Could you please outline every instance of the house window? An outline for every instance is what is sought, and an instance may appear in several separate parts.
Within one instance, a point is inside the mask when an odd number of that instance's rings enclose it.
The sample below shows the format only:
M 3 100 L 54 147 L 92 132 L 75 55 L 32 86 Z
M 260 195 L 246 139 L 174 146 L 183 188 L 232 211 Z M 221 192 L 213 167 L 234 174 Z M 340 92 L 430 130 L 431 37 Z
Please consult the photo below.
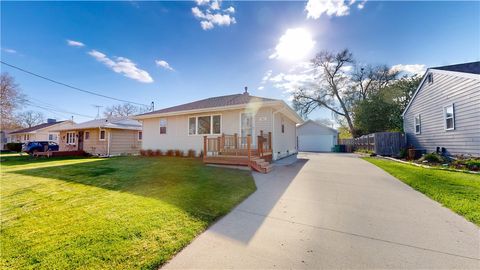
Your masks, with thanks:
M 198 134 L 210 134 L 211 132 L 211 116 L 201 116 L 203 117 L 198 117 Z
M 53 133 L 49 133 L 48 138 L 49 141 L 57 141 L 58 139 L 58 135 Z
M 455 128 L 455 121 L 454 106 L 452 103 L 451 105 L 445 106 L 444 109 L 445 128 L 447 130 L 454 130 Z
M 105 141 L 106 135 L 106 131 L 102 129 L 101 128 L 99 135 L 99 140 L 103 141 L 104 139 Z
M 141 141 L 143 136 L 143 135 L 142 131 L 138 131 L 138 140 Z
M 163 119 L 160 119 L 160 134 L 166 134 L 167 132 L 167 120 L 165 118 L 161 118 Z
M 90 136 L 90 132 L 86 131 L 84 134 L 84 138 L 85 140 L 89 140 Z
M 214 134 L 221 134 L 221 115 L 209 115 L 207 116 L 189 117 L 189 128 L 188 126 L 189 131 L 189 135 L 193 135 L 197 134 L 199 135 Z
M 414 119 L 415 134 L 420 134 L 421 132 L 421 121 L 420 114 L 419 114 L 415 116 Z
M 195 135 L 196 133 L 196 117 L 190 117 L 189 120 L 189 135 Z
M 281 133 L 285 133 L 284 119 L 282 117 L 281 122 Z
M 66 144 L 72 145 L 75 144 L 76 135 L 75 132 L 67 132 L 66 140 Z

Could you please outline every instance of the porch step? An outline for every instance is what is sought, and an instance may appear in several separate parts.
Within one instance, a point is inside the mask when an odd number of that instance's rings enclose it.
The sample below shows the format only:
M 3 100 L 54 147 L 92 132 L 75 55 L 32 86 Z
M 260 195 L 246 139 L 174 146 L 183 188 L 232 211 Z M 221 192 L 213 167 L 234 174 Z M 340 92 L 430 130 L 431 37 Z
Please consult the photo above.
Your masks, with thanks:
M 251 160 L 251 167 L 256 171 L 263 173 L 268 173 L 273 170 L 273 165 L 263 159 L 259 158 L 255 158 Z

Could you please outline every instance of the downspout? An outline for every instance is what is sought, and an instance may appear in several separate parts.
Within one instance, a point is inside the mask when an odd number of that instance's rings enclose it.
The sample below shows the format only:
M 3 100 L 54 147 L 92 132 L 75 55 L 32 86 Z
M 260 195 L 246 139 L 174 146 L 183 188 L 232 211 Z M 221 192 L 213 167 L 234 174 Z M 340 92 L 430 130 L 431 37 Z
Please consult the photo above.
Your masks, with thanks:
M 107 149 L 107 156 L 110 156 L 110 148 L 111 138 L 111 134 L 110 130 L 108 130 L 108 134 Z M 107 133 L 107 130 L 106 131 Z

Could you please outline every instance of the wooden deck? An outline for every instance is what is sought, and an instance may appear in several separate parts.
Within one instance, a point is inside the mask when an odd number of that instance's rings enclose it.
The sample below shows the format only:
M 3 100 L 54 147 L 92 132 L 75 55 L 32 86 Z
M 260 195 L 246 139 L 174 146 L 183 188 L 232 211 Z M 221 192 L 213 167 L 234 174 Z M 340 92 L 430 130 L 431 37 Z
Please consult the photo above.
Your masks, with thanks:
M 236 134 L 232 135 L 227 135 L 223 134 L 219 137 L 209 138 L 204 135 L 204 144 L 203 159 L 204 163 L 211 164 L 231 165 L 240 166 L 247 166 L 254 170 L 264 173 L 268 173 L 273 168 L 270 163 L 272 159 L 271 137 L 271 133 L 266 134 L 264 135 L 262 131 L 258 137 L 256 145 L 252 145 L 252 138 L 249 134 L 247 137 L 240 137 Z

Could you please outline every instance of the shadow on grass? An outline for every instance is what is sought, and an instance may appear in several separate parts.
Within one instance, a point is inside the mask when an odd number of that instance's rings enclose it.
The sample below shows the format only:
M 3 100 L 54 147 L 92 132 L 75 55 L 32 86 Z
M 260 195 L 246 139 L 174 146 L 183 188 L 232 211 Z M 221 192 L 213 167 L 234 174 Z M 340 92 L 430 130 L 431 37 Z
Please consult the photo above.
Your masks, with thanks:
M 194 218 L 210 223 L 223 216 L 257 189 L 250 172 L 246 171 L 205 166 L 200 159 L 186 159 L 163 157 L 117 157 L 90 162 L 30 169 L 16 170 L 10 173 L 21 175 L 47 178 L 91 186 L 104 189 L 123 192 L 145 197 L 156 199 L 180 208 Z M 302 159 L 291 165 L 277 167 L 270 174 L 255 174 L 256 182 L 260 189 L 243 203 L 249 203 L 253 200 L 258 202 L 254 207 L 260 207 L 259 211 L 268 213 L 276 204 L 290 184 L 306 163 L 308 159 Z M 238 234 L 227 229 L 214 229 L 215 232 L 247 244 L 266 218 L 259 216 L 248 221 L 243 233 Z
M 42 168 L 18 169 L 10 173 L 21 175 L 47 178 L 81 184 L 109 190 L 123 192 L 145 197 L 157 199 L 180 208 L 193 217 L 210 222 L 223 215 L 255 190 L 255 185 L 250 172 L 204 166 L 200 159 L 186 159 L 163 157 L 158 158 L 134 157 L 115 157 L 117 158 L 102 159 L 90 162 L 53 166 L 48 166 L 48 163 Z M 25 162 L 12 160 L 9 164 L 14 165 L 26 164 Z M 66 160 L 54 158 L 50 161 Z M 38 162 L 48 162 L 48 160 L 38 160 Z

